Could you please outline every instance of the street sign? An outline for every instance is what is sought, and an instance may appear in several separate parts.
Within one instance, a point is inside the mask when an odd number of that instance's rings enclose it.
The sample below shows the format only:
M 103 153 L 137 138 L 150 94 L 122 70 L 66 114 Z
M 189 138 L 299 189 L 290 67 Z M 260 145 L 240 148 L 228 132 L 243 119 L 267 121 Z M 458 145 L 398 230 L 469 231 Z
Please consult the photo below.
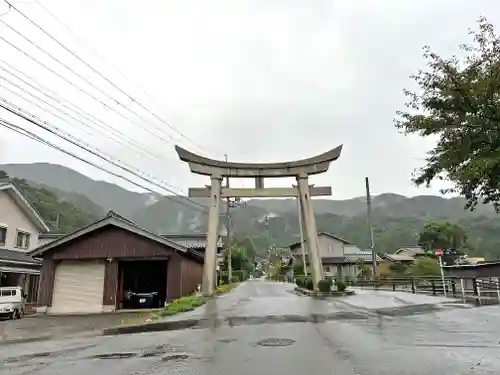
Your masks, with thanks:
M 443 255 L 443 250 L 441 249 L 436 249 L 435 251 L 435 255 L 438 257 L 442 257 Z

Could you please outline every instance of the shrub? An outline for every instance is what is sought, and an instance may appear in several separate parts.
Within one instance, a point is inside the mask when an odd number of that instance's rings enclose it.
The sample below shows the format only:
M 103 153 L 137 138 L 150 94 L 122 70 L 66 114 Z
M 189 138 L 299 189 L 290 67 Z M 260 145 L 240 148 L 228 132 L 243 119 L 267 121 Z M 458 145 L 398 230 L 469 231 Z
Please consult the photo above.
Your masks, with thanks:
M 337 291 L 338 290 L 340 292 L 344 292 L 346 290 L 346 286 L 345 282 L 344 282 L 341 280 L 336 280 Z
M 233 270 L 232 272 L 232 276 L 234 276 L 238 277 L 238 281 L 245 281 L 247 278 L 248 280 L 248 275 L 249 275 L 247 271 L 243 270 Z
M 329 292 L 332 284 L 331 280 L 327 279 L 323 279 L 325 280 L 320 280 L 318 284 L 318 288 L 320 292 Z
M 310 278 L 306 278 L 304 282 L 304 287 L 309 290 L 314 290 L 314 284 L 312 279 Z
M 296 285 L 301 288 L 305 286 L 305 277 L 303 276 L 299 276 L 297 277 L 296 278 Z

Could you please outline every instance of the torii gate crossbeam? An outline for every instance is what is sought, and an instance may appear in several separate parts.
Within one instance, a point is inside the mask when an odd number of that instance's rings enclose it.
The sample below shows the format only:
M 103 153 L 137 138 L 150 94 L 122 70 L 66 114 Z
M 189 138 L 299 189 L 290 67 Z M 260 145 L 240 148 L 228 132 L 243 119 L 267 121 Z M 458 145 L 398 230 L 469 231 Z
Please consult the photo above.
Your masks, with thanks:
M 192 173 L 210 176 L 212 184 L 204 188 L 190 188 L 189 197 L 209 197 L 210 201 L 207 237 L 202 285 L 202 292 L 204 296 L 212 296 L 216 283 L 216 268 L 217 236 L 219 223 L 220 201 L 222 197 L 296 197 L 300 200 L 301 213 L 314 284 L 316 289 L 319 281 L 323 278 L 323 269 L 319 251 L 316 222 L 312 205 L 311 197 L 318 195 L 331 195 L 331 187 L 317 187 L 309 185 L 308 176 L 326 172 L 331 162 L 337 160 L 340 156 L 343 145 L 311 158 L 294 161 L 277 163 L 239 163 L 222 161 L 206 158 L 188 151 L 175 145 L 179 158 L 189 164 Z M 255 178 L 255 189 L 223 189 L 221 185 L 223 177 L 242 178 Z M 281 177 L 296 177 L 297 185 L 290 188 L 264 188 L 264 178 L 278 178 Z

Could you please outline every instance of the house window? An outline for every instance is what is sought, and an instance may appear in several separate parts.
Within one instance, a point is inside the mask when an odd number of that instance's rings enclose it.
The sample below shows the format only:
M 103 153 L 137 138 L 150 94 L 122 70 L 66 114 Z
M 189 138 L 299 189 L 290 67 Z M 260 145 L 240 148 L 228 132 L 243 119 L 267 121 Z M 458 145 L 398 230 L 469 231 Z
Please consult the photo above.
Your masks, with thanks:
M 324 266 L 324 272 L 329 273 L 331 272 L 331 267 L 329 266 Z
M 31 237 L 30 233 L 25 232 L 23 231 L 19 231 L 18 229 L 17 234 L 16 243 L 16 247 L 24 249 L 28 249 L 30 245 L 30 237 Z
M 7 228 L 5 227 L 0 227 L 0 245 L 5 245 L 6 241 L 7 232 Z

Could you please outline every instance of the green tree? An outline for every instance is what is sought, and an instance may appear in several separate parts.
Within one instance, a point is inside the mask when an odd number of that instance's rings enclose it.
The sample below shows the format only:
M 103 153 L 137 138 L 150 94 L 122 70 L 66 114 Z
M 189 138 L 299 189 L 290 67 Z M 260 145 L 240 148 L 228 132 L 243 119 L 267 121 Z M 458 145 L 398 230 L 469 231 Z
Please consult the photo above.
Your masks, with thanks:
M 5 171 L 0 170 L 0 179 L 5 179 L 9 177 Z
M 231 250 L 231 262 L 232 270 L 240 270 L 249 272 L 253 271 L 254 265 L 252 257 L 249 257 L 247 249 L 243 247 L 235 245 L 232 245 Z M 221 266 L 223 271 L 227 271 L 228 267 L 227 254 L 226 255 Z
M 444 221 L 433 221 L 426 224 L 423 229 L 419 234 L 419 244 L 431 254 L 437 249 L 443 249 L 444 254 L 442 260 L 444 264 L 448 265 L 457 263 L 461 255 L 465 252 L 470 252 L 470 245 L 467 244 L 467 235 L 464 229 L 459 225 Z
M 414 261 L 407 269 L 407 273 L 414 276 L 440 276 L 440 267 L 436 260 L 433 258 L 422 257 L 424 258 L 419 258 Z
M 407 90 L 403 91 L 408 98 L 406 111 L 398 111 L 395 121 L 395 127 L 407 134 L 418 134 L 425 137 L 438 137 L 437 145 L 429 153 L 426 159 L 426 164 L 416 175 L 413 180 L 418 185 L 429 184 L 435 179 L 451 181 L 454 187 L 443 189 L 443 193 L 458 193 L 467 199 L 466 208 L 473 210 L 478 202 L 493 203 L 498 213 L 500 210 L 500 121 L 500 38 L 496 36 L 493 26 L 483 17 L 478 22 L 479 27 L 477 31 L 470 31 L 473 40 L 472 44 L 460 46 L 462 58 L 455 56 L 444 58 L 432 51 L 428 46 L 424 48 L 424 56 L 427 61 L 427 68 L 412 76 L 419 88 L 418 92 Z
M 467 238 L 465 230 L 459 225 L 444 221 L 432 221 L 424 225 L 423 229 L 419 234 L 418 244 L 426 250 L 431 251 L 441 248 L 451 248 L 458 249 L 465 245 Z

